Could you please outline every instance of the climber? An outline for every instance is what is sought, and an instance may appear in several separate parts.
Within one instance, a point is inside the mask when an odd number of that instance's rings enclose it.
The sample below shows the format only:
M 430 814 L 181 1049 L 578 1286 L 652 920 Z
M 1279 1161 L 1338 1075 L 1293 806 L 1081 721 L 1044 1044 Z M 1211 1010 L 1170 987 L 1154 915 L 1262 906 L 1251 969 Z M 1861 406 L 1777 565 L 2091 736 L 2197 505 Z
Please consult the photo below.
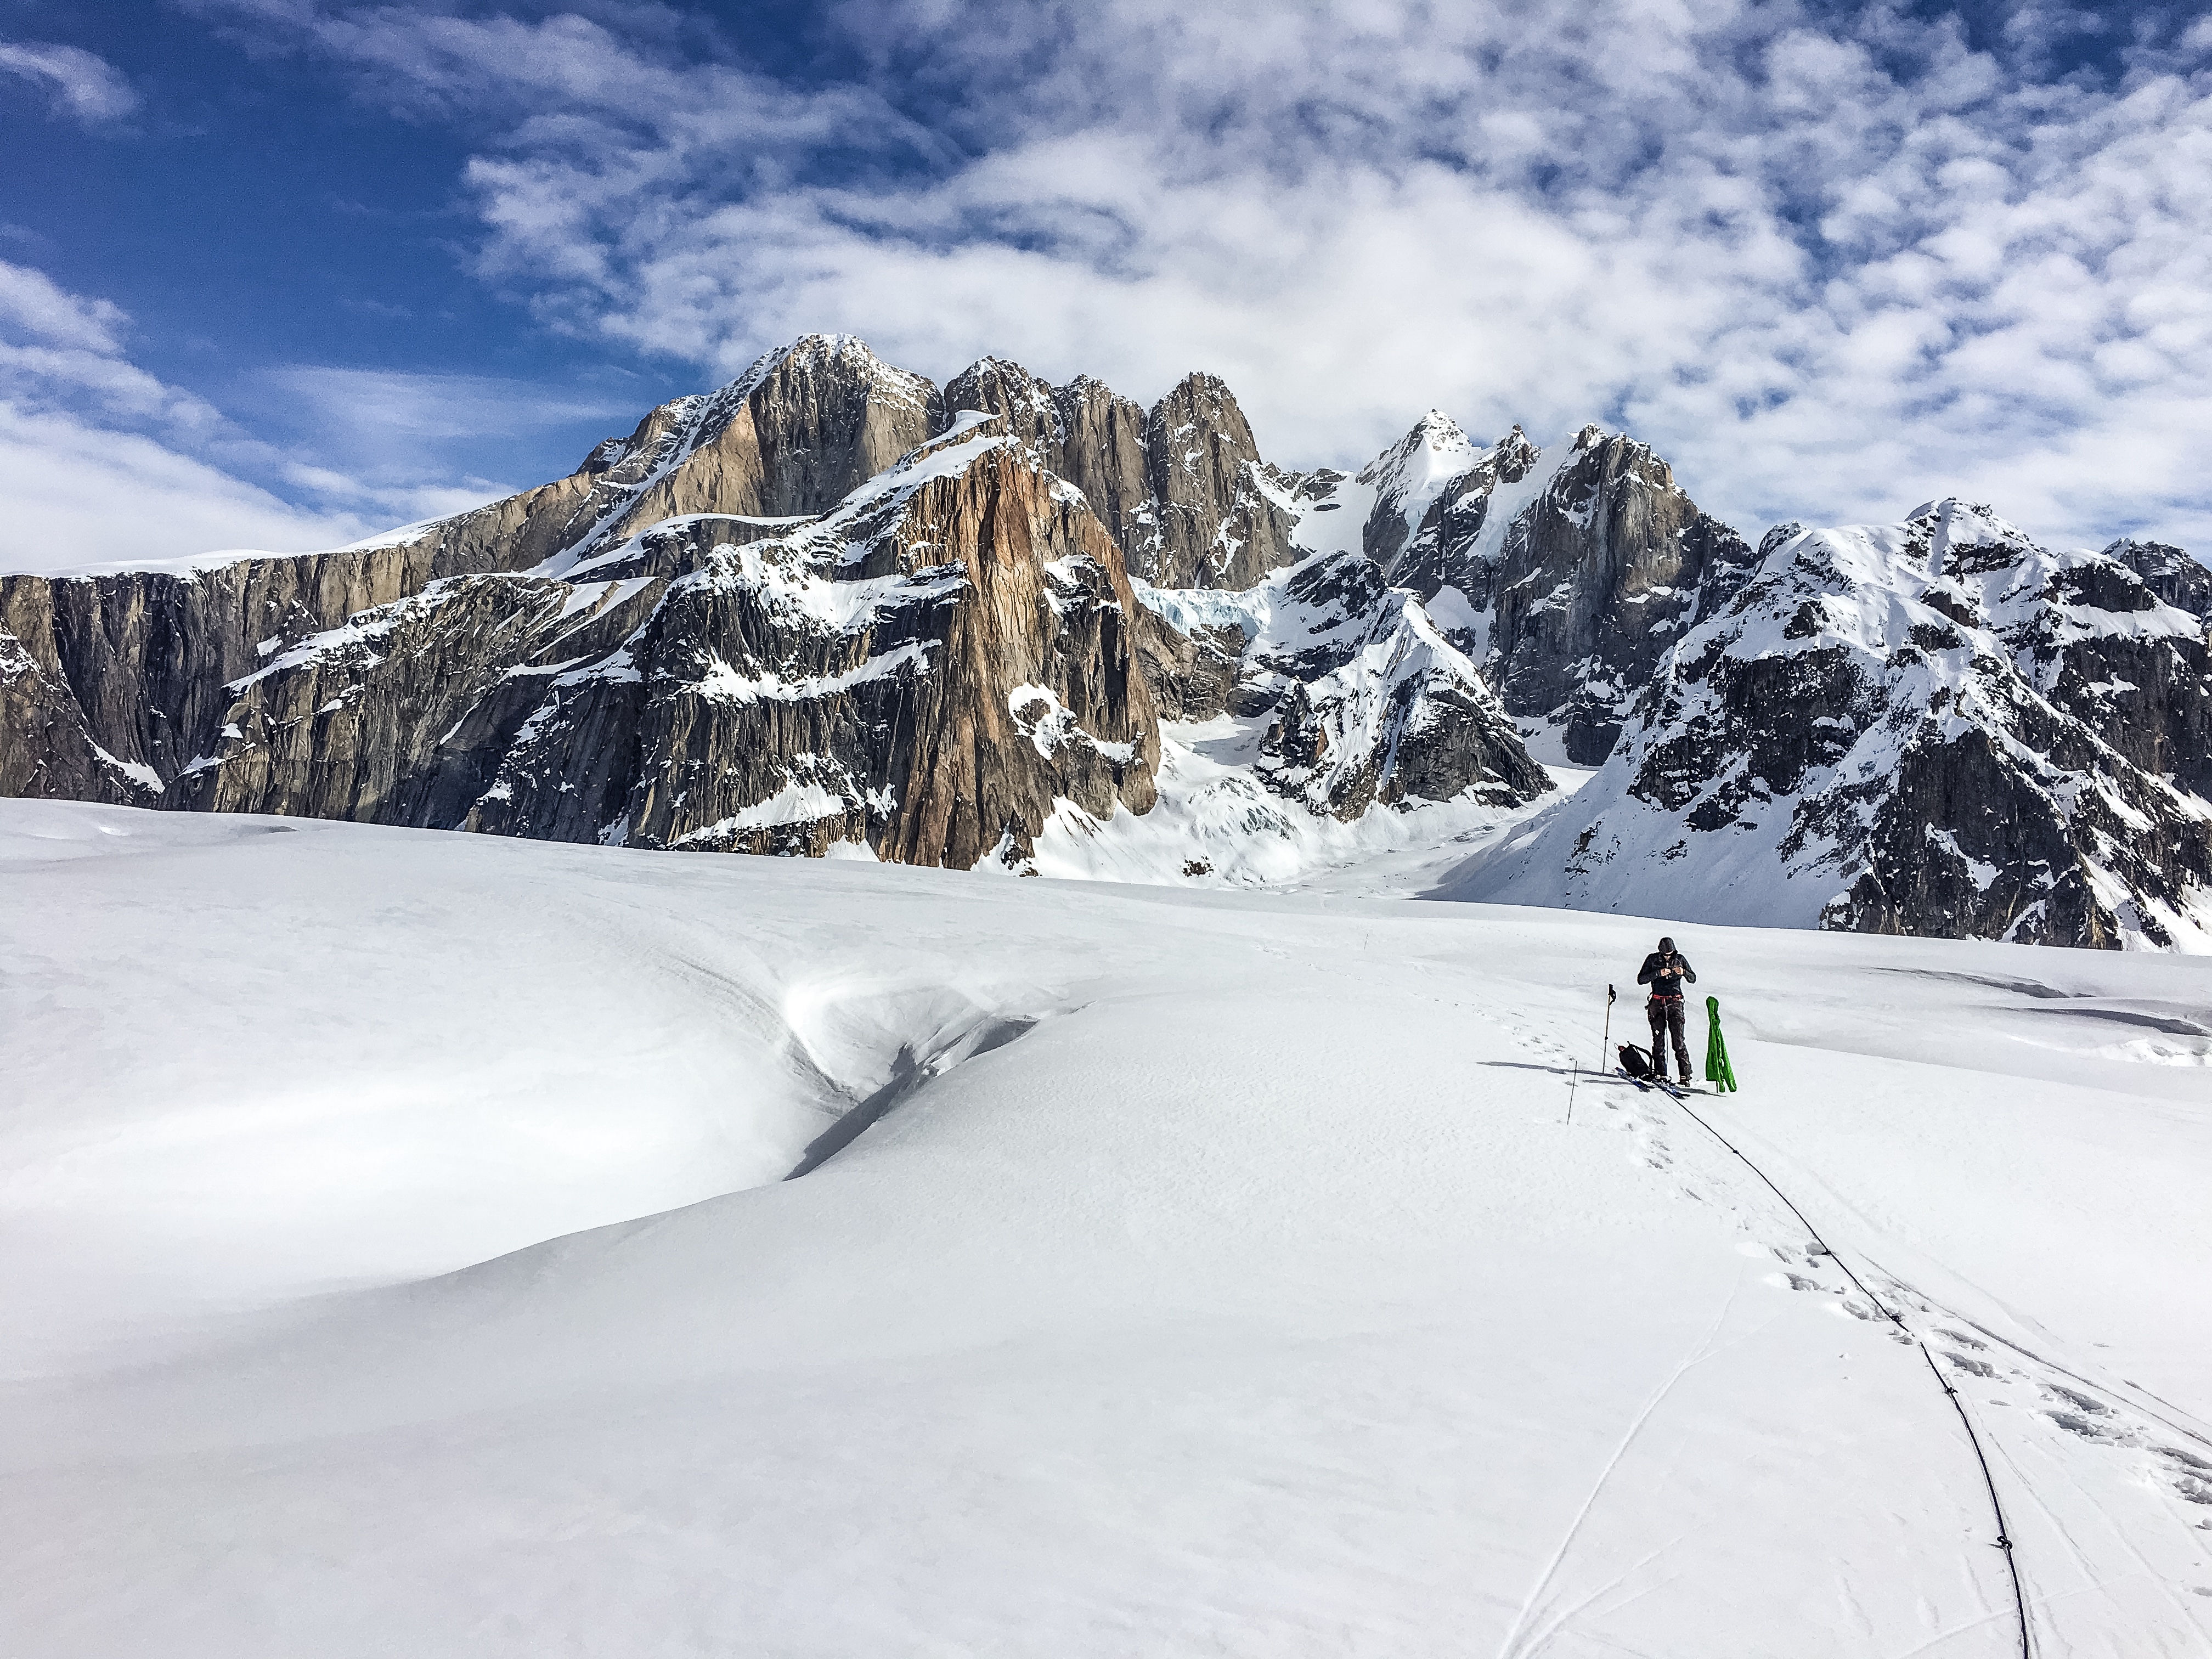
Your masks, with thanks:
M 1698 975 L 1686 959 L 1677 952 L 1672 937 L 1662 937 L 1655 951 L 1647 957 L 1638 974 L 1638 982 L 1651 988 L 1646 1006 L 1652 1036 L 1651 1057 L 1657 1077 L 1663 1081 L 1667 1076 L 1667 1040 L 1670 1033 L 1681 1083 L 1688 1086 L 1692 1079 L 1690 1057 L 1686 1041 L 1684 982 L 1695 983 Z

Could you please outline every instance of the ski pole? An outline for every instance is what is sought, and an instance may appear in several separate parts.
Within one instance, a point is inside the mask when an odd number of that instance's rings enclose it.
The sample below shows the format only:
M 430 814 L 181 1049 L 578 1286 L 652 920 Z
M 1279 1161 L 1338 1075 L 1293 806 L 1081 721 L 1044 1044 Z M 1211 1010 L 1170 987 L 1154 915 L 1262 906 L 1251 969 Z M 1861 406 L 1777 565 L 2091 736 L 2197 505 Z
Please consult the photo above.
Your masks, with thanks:
M 1604 1070 L 1602 1062 L 1605 1049 L 1609 1044 L 1609 1031 L 1610 1014 L 1616 995 L 1613 986 L 1608 983 L 1601 1042 L 1600 1072 Z M 1579 1079 L 1578 1066 L 1571 1087 L 1570 1100 L 1566 1118 L 1567 1127 L 1571 1127 L 1572 1112 Z

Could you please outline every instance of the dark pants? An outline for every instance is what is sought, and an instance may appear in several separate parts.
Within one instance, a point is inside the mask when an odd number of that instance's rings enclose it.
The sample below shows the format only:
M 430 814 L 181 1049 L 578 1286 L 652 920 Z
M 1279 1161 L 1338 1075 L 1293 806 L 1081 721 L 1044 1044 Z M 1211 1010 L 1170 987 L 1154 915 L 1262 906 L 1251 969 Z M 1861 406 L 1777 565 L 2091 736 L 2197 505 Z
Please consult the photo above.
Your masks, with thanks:
M 1685 998 L 1651 998 L 1647 1000 L 1647 1010 L 1652 1035 L 1651 1049 L 1655 1069 L 1662 1079 L 1667 1075 L 1666 1042 L 1671 1033 L 1673 1050 L 1678 1062 L 1680 1079 L 1686 1084 L 1692 1080 L 1691 1063 L 1686 1039 L 1685 1021 Z

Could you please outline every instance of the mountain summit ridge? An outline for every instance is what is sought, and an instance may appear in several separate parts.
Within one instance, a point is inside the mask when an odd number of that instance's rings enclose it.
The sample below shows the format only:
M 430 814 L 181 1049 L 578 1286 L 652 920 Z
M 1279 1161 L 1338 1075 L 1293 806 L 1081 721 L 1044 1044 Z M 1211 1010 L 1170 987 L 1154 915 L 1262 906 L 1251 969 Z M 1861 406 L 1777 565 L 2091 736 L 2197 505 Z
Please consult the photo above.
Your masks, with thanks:
M 765 354 L 724 387 L 661 404 L 562 480 L 330 553 L 82 578 L 0 577 L 0 793 L 345 817 L 648 847 L 811 853 L 1028 869 L 1052 824 L 1108 836 L 1153 807 L 1166 758 L 1198 742 L 1228 759 L 1214 839 L 1163 878 L 1212 879 L 1225 823 L 1273 836 L 1304 813 L 1346 823 L 1449 801 L 1497 827 L 1548 800 L 1541 823 L 1479 855 L 1444 890 L 1612 908 L 1690 895 L 1717 912 L 1828 927 L 2188 948 L 2208 929 L 2212 573 L 2174 547 L 2123 538 L 2101 553 L 2049 554 L 1986 509 L 1946 498 L 1876 532 L 1776 526 L 1757 547 L 1698 507 L 1649 445 L 1594 424 L 1545 449 L 1516 425 L 1486 447 L 1435 409 L 1354 474 L 1271 464 L 1225 382 L 1194 371 L 1146 410 L 1088 375 L 1056 387 L 1006 357 L 985 356 L 939 388 L 846 335 L 812 334 Z M 1966 718 L 1988 763 L 1929 740 L 1864 784 L 1804 782 L 1844 735 Z M 1743 833 L 1746 804 L 1789 798 L 1802 823 L 1746 866 Z M 1628 889 L 1593 874 L 1591 846 L 1650 847 L 1660 861 Z M 1770 877 L 1817 867 L 1850 883 L 1809 908 Z M 1960 651 L 1959 672 L 1917 692 L 1872 688 Z M 1599 776 L 1564 799 L 1528 745 Z M 1993 811 L 2033 836 L 2001 846 L 1973 827 Z M 1897 628 L 1846 626 L 1875 595 Z M 1282 806 L 1237 808 L 1248 788 Z

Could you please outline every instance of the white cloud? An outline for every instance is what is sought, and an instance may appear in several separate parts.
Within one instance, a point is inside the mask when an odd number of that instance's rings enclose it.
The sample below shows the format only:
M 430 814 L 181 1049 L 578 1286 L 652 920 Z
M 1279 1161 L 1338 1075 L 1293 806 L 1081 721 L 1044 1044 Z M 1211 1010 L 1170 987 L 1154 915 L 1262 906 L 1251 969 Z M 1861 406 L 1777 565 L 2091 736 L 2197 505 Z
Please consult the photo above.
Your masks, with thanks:
M 1669 455 L 1692 494 L 1751 532 L 1776 517 L 1883 518 L 1948 489 L 1979 494 L 2049 537 L 2088 540 L 2139 527 L 2212 543 L 2212 497 L 2200 461 L 2212 436 L 2212 82 L 2194 68 L 2197 37 L 2166 50 L 2142 29 L 2119 79 L 2039 79 L 2050 46 L 2090 26 L 2054 8 L 2021 22 L 2009 58 L 1970 50 L 1959 27 L 1874 4 L 1852 19 L 1755 0 L 1559 0 L 1440 7 L 1391 0 L 1303 9 L 1248 0 L 930 5 L 850 0 L 832 15 L 868 67 L 842 84 L 803 88 L 677 55 L 658 12 L 528 21 L 284 3 L 257 9 L 364 70 L 380 100 L 496 128 L 466 173 L 487 227 L 486 276 L 530 295 L 549 322 L 729 371 L 804 329 L 843 328 L 940 379 L 989 349 L 1060 378 L 1086 369 L 1147 398 L 1194 366 L 1230 379 L 1272 454 L 1291 464 L 1358 463 L 1434 403 L 1486 433 L 1518 420 L 1554 436 L 1591 417 L 1624 424 Z
M 599 392 L 556 393 L 537 382 L 490 375 L 295 365 L 269 369 L 262 378 L 301 408 L 323 453 L 342 456 L 356 477 L 372 477 L 394 483 L 441 475 L 450 468 L 449 453 L 455 441 L 532 434 L 596 421 L 629 425 L 642 412 L 628 402 Z
M 128 319 L 112 302 L 72 295 L 35 270 L 0 261 L 0 327 L 32 336 L 53 346 L 106 355 L 121 352 L 120 331 Z
M 93 425 L 62 411 L 29 410 L 0 398 L 0 570 L 64 574 L 104 565 L 156 563 L 223 548 L 298 551 L 342 544 L 369 532 L 373 526 L 353 514 L 305 512 L 257 487 L 138 434 Z
M 125 561 L 163 561 L 217 548 L 253 546 L 285 552 L 330 546 L 358 538 L 375 526 L 354 509 L 391 506 L 358 489 L 306 490 L 333 500 L 331 510 L 303 509 L 218 465 L 225 453 L 282 469 L 283 458 L 234 429 L 211 405 L 159 380 L 126 358 L 124 340 L 129 318 L 110 301 L 74 295 L 35 270 L 0 262 L 0 570 L 64 571 Z
M 137 109 L 140 100 L 125 76 L 102 58 L 81 48 L 56 43 L 0 41 L 0 70 L 47 87 L 57 105 L 86 125 L 97 125 L 121 119 Z

